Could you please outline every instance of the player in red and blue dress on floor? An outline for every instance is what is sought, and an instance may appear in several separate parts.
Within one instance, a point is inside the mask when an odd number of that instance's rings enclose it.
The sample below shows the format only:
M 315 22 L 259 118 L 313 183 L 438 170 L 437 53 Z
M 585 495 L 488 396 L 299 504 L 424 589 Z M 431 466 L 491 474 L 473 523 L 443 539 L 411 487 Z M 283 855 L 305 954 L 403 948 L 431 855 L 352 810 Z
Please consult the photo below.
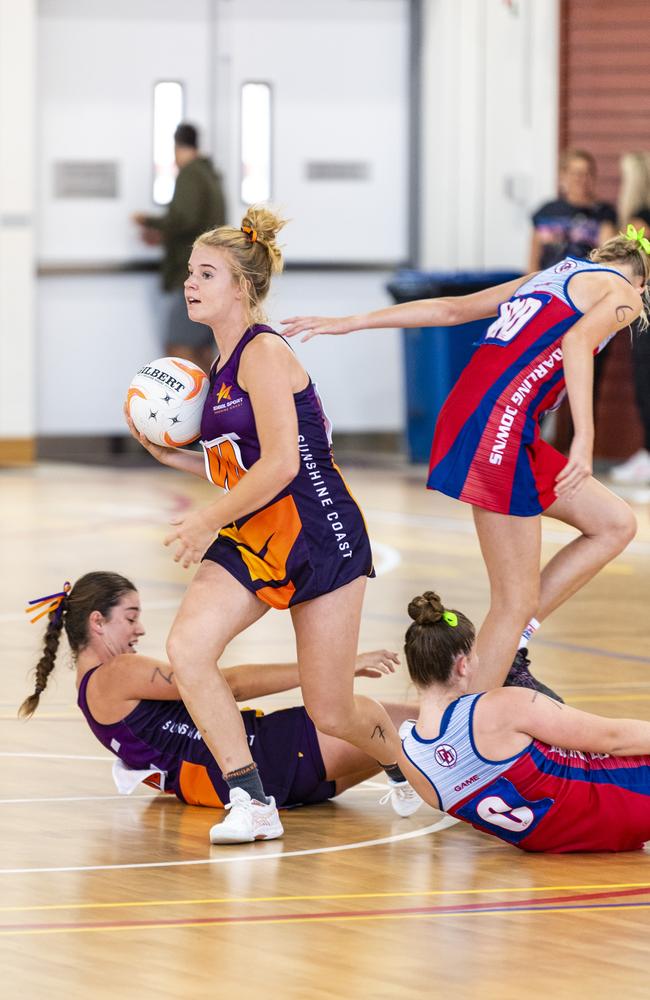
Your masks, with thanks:
M 134 653 L 144 631 L 139 593 L 129 579 L 112 572 L 89 572 L 76 581 L 73 587 L 42 601 L 36 620 L 49 612 L 43 652 L 35 669 L 35 691 L 21 706 L 20 715 L 32 716 L 55 665 L 60 635 L 66 632 L 76 670 L 79 706 L 94 736 L 117 758 L 113 773 L 120 792 L 129 793 L 142 782 L 175 795 L 185 803 L 219 808 L 228 802 L 228 788 L 220 769 L 182 701 L 169 663 Z M 250 749 L 265 786 L 281 808 L 322 802 L 380 772 L 376 762 L 350 744 L 318 732 L 302 705 L 267 713 L 245 708 L 240 712 Z M 224 670 L 224 678 L 239 703 L 299 686 L 297 663 L 241 664 Z M 355 676 L 375 677 L 394 671 L 398 657 L 388 650 L 381 650 L 358 655 Z M 384 704 L 396 727 L 413 712 L 412 705 Z
M 228 642 L 272 608 L 289 609 L 296 637 L 300 683 L 307 711 L 320 731 L 344 739 L 379 761 L 389 777 L 392 804 L 403 815 L 419 804 L 396 765 L 401 748 L 396 729 L 381 704 L 352 692 L 362 603 L 367 577 L 374 575 L 370 545 L 363 517 L 333 458 L 328 424 L 313 383 L 283 337 L 261 323 L 261 305 L 283 260 L 275 236 L 284 223 L 266 208 L 250 208 L 240 228 L 222 227 L 200 236 L 192 250 L 185 290 L 189 318 L 212 327 L 219 356 L 213 367 L 200 430 L 206 460 L 198 453 L 154 446 L 129 423 L 132 432 L 161 463 L 196 475 L 227 491 L 220 499 L 180 520 L 165 542 L 176 546 L 175 559 L 185 567 L 202 560 L 169 634 L 167 651 L 181 696 L 231 788 L 231 812 L 211 833 L 212 843 L 279 837 L 283 831 L 273 800 L 265 795 L 232 694 L 216 665 Z
M 635 238 L 621 235 L 608 241 L 585 261 L 569 257 L 545 271 L 467 296 L 416 301 L 346 318 L 294 317 L 285 321 L 287 337 L 308 331 L 305 340 L 319 334 L 342 334 L 366 328 L 453 326 L 496 315 L 448 397 L 438 417 L 432 446 L 428 487 L 470 504 L 490 582 L 490 608 L 478 634 L 482 688 L 512 682 L 548 690 L 529 674 L 524 640 L 544 619 L 624 549 L 637 527 L 631 508 L 592 477 L 593 429 L 593 358 L 617 331 L 625 328 L 642 313 L 650 269 L 647 240 Z M 568 459 L 540 438 L 540 418 L 558 404 L 567 392 L 575 431 Z M 581 535 L 559 551 L 540 572 L 542 513 L 577 528 Z
M 650 839 L 650 721 L 606 718 L 576 710 L 551 699 L 539 692 L 510 687 L 473 695 L 480 672 L 473 624 L 459 611 L 445 610 L 437 594 L 428 592 L 412 600 L 408 610 L 413 622 L 406 633 L 405 650 L 410 675 L 419 692 L 420 706 L 418 721 L 405 722 L 400 728 L 405 756 L 403 770 L 424 800 L 483 831 L 527 851 L 552 852 L 621 851 L 639 849 Z

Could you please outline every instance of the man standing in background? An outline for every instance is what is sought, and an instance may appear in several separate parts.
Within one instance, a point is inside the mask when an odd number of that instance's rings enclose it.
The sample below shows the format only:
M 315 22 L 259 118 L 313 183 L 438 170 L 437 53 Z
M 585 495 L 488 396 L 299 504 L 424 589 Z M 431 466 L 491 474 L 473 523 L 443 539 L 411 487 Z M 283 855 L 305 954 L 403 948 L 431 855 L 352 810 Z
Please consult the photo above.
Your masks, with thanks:
M 183 288 L 187 273 L 187 264 L 194 240 L 202 233 L 225 223 L 225 204 L 220 175 L 216 172 L 210 159 L 199 152 L 197 127 L 187 123 L 180 123 L 174 132 L 175 157 L 179 172 L 176 179 L 174 193 L 165 216 L 151 216 L 144 213 L 135 213 L 132 218 L 142 229 L 142 238 L 148 243 L 160 241 L 164 247 L 164 255 L 161 266 L 161 279 L 166 301 L 165 355 L 180 357 L 193 362 L 206 370 L 210 367 L 214 354 L 214 339 L 209 327 L 193 322 L 188 318 Z

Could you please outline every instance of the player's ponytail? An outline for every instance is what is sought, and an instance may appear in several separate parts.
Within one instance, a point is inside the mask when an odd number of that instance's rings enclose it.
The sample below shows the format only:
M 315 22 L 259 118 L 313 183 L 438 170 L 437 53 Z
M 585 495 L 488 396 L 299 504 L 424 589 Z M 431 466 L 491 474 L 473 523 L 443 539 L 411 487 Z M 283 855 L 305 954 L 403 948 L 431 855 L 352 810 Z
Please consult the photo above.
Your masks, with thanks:
M 408 612 L 413 621 L 406 633 L 404 648 L 410 677 L 417 687 L 423 689 L 434 683 L 446 683 L 450 678 L 453 666 L 459 655 L 469 655 L 475 640 L 475 628 L 467 617 L 460 612 L 445 609 L 437 593 L 428 591 L 412 599 L 408 606 Z
M 259 205 L 253 205 L 246 211 L 240 227 L 222 226 L 202 234 L 195 241 L 194 246 L 206 246 L 226 250 L 234 280 L 241 287 L 249 323 L 264 321 L 262 304 L 268 293 L 272 276 L 281 272 L 283 268 L 282 253 L 276 237 L 287 222 L 269 208 Z
M 60 613 L 54 611 L 50 612 L 50 619 L 45 633 L 43 652 L 35 668 L 35 685 L 33 694 L 27 697 L 20 706 L 18 712 L 19 718 L 30 718 L 34 713 L 39 703 L 41 693 L 45 690 L 49 676 L 54 668 L 58 648 L 64 623 L 65 609 Z

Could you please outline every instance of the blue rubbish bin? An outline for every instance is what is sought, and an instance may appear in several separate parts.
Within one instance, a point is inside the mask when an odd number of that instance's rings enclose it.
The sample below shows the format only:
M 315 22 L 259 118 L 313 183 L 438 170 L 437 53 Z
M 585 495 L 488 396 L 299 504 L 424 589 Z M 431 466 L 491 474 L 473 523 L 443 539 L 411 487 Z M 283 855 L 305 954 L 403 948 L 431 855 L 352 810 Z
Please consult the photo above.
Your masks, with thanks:
M 428 462 L 434 428 L 438 414 L 453 385 L 473 354 L 474 344 L 491 321 L 487 319 L 452 327 L 431 327 L 403 330 L 407 442 L 411 462 Z M 521 277 L 520 272 L 425 272 L 404 269 L 398 272 L 387 288 L 397 303 L 432 297 L 470 294 Z

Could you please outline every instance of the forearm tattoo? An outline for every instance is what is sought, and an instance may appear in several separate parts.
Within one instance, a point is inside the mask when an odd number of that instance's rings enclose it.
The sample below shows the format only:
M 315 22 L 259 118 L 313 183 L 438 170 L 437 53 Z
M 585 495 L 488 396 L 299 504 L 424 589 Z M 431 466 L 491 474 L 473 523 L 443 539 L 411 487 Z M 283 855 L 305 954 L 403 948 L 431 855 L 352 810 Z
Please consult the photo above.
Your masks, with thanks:
M 151 677 L 151 683 L 154 683 L 157 675 L 159 675 L 167 684 L 172 685 L 173 671 L 171 671 L 167 677 L 158 666 L 156 667 Z

